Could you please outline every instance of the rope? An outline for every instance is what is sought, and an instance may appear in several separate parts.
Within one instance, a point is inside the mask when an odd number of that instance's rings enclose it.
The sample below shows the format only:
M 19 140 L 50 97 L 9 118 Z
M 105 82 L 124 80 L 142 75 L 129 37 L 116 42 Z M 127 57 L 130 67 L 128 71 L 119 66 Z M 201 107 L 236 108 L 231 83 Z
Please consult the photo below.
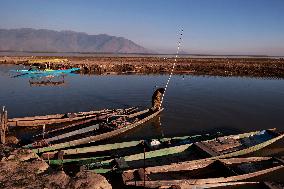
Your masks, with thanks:
M 174 69 L 176 65 L 177 59 L 178 57 L 181 44 L 182 36 L 183 32 L 183 28 L 182 30 L 181 28 L 180 35 L 178 42 L 177 51 L 175 57 L 173 66 L 169 77 L 165 86 L 164 93 L 163 93 L 160 105 L 160 109 L 162 106 L 162 105 L 166 91 L 168 87 L 170 81 L 173 74 Z

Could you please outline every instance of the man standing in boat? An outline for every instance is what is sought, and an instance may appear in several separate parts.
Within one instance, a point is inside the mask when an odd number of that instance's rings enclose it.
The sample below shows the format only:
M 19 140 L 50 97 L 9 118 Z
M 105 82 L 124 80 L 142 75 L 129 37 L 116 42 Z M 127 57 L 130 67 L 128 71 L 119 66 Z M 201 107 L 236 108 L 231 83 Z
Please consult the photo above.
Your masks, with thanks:
M 159 110 L 161 108 L 161 104 L 163 93 L 164 95 L 165 89 L 163 88 L 158 88 L 154 93 L 152 97 L 152 106 L 151 110 L 154 111 Z

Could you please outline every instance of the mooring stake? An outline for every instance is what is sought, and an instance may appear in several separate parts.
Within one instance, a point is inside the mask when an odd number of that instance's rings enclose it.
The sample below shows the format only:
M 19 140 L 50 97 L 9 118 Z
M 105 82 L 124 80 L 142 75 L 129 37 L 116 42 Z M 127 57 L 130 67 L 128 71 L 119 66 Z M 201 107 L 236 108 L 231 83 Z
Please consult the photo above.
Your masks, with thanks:
M 2 112 L 0 114 L 0 122 L 1 120 L 0 124 L 1 128 L 0 129 L 0 135 L 1 141 L 0 142 L 3 143 L 3 128 L 2 130 L 3 124 L 3 109 Z
M 145 179 L 146 181 L 146 174 L 145 176 L 146 169 L 146 165 L 145 161 L 146 157 L 145 152 L 145 145 L 144 148 L 144 189 L 146 184 L 145 181 L 146 183 Z
M 7 127 L 7 111 L 5 111 L 5 105 L 4 107 L 3 105 L 1 114 L 0 118 L 1 120 L 0 124 L 1 122 L 1 126 L 0 130 L 1 129 L 0 133 L 1 141 L 2 144 L 5 144 L 5 138 Z
M 45 126 L 47 125 L 43 124 L 42 136 L 44 140 L 45 134 Z

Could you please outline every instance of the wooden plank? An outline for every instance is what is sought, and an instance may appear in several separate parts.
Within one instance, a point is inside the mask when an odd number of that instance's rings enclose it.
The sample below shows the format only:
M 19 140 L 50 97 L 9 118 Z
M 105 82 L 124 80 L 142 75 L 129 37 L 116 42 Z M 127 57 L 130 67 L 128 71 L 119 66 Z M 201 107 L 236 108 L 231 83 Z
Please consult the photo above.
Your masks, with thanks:
M 59 119 L 68 114 L 75 114 L 77 116 L 81 116 L 95 114 L 103 112 L 112 111 L 109 109 L 104 109 L 102 110 L 95 111 L 83 112 L 73 113 L 57 114 L 50 115 L 38 116 L 28 117 L 16 118 L 12 118 L 8 119 L 9 122 L 20 121 L 29 121 L 38 120 L 53 119 L 57 119 L 55 118 Z
M 10 122 L 23 121 L 27 120 L 28 121 L 38 120 L 49 119 L 61 118 L 66 114 L 54 114 L 54 115 L 38 116 L 30 117 L 14 118 L 10 118 L 8 121 Z
M 62 127 L 50 130 L 51 131 L 46 131 L 45 134 L 48 134 L 64 130 L 70 128 L 75 127 L 80 125 L 89 123 L 93 121 L 99 120 L 102 117 L 93 117 L 95 118 L 90 118 L 85 120 L 79 121 L 75 123 Z M 36 135 L 32 136 L 34 137 L 37 137 L 43 134 L 41 133 Z
M 63 135 L 58 135 L 50 138 L 44 139 L 45 141 L 49 143 L 55 141 L 67 138 L 75 135 L 82 134 L 92 131 L 99 129 L 99 124 L 95 124 L 97 125 L 94 125 L 80 129 L 70 132 L 62 134 Z
M 226 165 L 237 164 L 244 163 L 253 162 L 264 161 L 272 159 L 272 157 L 254 157 L 242 158 L 238 157 L 238 158 L 220 159 L 218 160 L 220 161 L 226 164 Z
M 207 153 L 211 156 L 216 156 L 220 155 L 220 153 L 215 151 L 214 151 L 206 145 L 202 142 L 198 142 L 194 144 L 194 145 L 200 149 L 202 151 L 203 151 Z
M 77 117 L 71 118 L 52 119 L 34 120 L 22 120 L 13 122 L 9 122 L 9 126 L 18 126 L 25 127 L 29 126 L 33 127 L 36 126 L 41 126 L 45 124 L 47 125 L 52 124 L 68 122 L 77 121 L 84 119 L 91 118 L 97 116 L 97 114 L 93 114 L 95 115 L 89 115 Z

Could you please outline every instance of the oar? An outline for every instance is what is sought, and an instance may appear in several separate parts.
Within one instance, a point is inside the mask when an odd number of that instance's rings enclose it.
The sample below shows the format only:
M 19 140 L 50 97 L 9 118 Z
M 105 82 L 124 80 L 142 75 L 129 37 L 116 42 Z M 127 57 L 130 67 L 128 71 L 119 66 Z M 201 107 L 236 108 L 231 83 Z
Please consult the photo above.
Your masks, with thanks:
M 99 157 L 83 158 L 69 159 L 65 159 L 61 160 L 59 159 L 53 160 L 55 159 L 51 160 L 44 160 L 47 162 L 51 165 L 61 165 L 67 163 L 74 163 L 78 162 L 83 165 L 86 164 L 91 164 L 96 162 L 98 163 L 102 160 L 107 158 L 111 158 L 113 156 L 101 156 Z

